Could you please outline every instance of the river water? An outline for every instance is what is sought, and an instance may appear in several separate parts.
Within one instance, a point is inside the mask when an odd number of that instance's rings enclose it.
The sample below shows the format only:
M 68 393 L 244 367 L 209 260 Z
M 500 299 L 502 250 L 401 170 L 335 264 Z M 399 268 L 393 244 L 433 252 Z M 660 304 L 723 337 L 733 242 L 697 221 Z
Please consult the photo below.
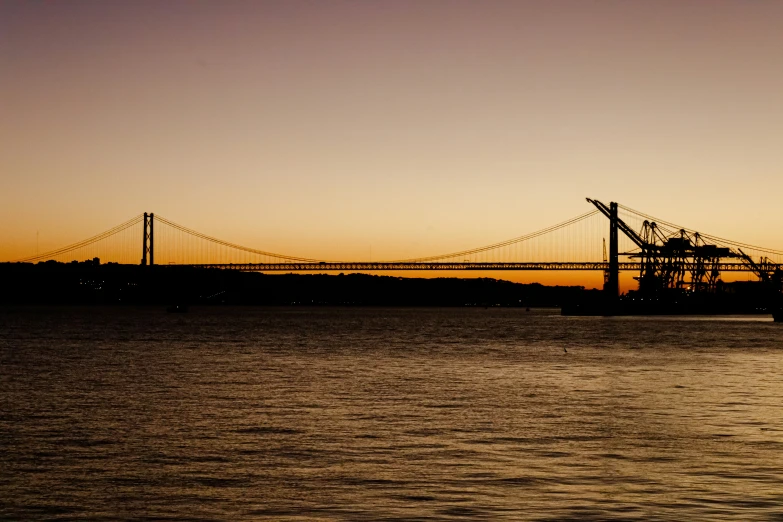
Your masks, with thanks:
M 226 520 L 782 520 L 783 506 L 783 326 L 766 317 L 682 318 L 560 317 L 556 311 L 513 309 L 205 308 L 170 315 L 158 308 L 0 308 L 0 518 L 9 519 L 104 520 L 127 518 Z

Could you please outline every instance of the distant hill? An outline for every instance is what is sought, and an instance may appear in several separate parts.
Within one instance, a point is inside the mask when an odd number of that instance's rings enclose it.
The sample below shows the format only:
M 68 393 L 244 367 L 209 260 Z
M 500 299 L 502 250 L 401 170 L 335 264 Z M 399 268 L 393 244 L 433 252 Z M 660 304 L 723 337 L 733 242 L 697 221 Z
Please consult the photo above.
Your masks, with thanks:
M 359 274 L 336 275 L 314 274 L 267 274 L 187 267 L 165 266 L 144 267 L 135 265 L 100 264 L 97 260 L 79 263 L 0 263 L 0 304 L 101 304 L 105 305 L 186 303 L 191 304 L 273 305 L 414 306 L 555 306 L 599 298 L 599 292 L 578 286 L 546 286 L 539 284 L 522 284 L 488 278 L 413 278 Z

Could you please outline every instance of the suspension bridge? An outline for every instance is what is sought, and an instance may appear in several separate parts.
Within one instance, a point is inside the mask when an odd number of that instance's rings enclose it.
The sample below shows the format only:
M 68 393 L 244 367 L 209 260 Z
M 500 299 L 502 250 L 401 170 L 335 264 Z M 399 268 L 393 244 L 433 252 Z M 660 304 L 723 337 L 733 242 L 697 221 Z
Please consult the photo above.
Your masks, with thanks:
M 636 272 L 640 290 L 649 294 L 675 289 L 693 292 L 706 292 L 715 290 L 722 272 L 750 272 L 779 290 L 783 284 L 783 251 L 755 246 L 699 232 L 649 215 L 614 202 L 607 204 L 588 198 L 591 210 L 541 230 L 480 247 L 424 257 L 378 261 L 343 261 L 292 256 L 244 246 L 193 230 L 158 214 L 144 213 L 99 234 L 55 250 L 15 260 L 27 263 L 54 261 L 66 263 L 97 258 L 103 263 L 136 264 L 147 266 L 183 266 L 214 269 L 265 272 L 428 271 L 451 270 L 482 271 L 524 270 L 529 271 L 603 271 L 604 288 L 609 295 L 619 295 L 619 272 L 624 271 Z

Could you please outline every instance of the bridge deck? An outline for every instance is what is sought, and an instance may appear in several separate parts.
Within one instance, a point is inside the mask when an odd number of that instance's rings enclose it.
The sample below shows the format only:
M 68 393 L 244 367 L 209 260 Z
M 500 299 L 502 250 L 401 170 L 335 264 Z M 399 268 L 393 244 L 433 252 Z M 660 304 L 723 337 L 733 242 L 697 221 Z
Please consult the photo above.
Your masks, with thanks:
M 336 262 L 321 262 L 319 263 L 255 263 L 201 264 L 175 265 L 203 268 L 210 268 L 243 271 L 257 271 L 262 272 L 285 271 L 289 272 L 308 271 L 378 271 L 447 270 L 497 271 L 509 270 L 514 271 L 599 271 L 608 270 L 610 263 L 600 262 L 537 262 L 515 263 L 469 262 Z M 720 263 L 719 270 L 732 272 L 751 271 L 750 267 L 743 263 Z M 622 271 L 640 271 L 642 265 L 637 262 L 621 262 L 618 267 Z M 696 270 L 695 263 L 683 263 L 684 270 Z

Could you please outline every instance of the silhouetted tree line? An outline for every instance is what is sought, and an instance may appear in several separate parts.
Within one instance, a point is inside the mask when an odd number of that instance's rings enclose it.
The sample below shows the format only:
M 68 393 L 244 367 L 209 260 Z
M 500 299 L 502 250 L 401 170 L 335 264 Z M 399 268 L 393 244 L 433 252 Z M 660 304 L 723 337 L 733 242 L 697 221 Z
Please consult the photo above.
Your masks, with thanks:
M 577 286 L 546 286 L 539 284 L 522 284 L 488 278 L 411 278 L 360 274 L 336 275 L 312 274 L 266 274 L 188 267 L 103 264 L 96 260 L 79 263 L 59 263 L 51 262 L 35 264 L 13 263 L 0 264 L 0 304 L 93 304 L 114 305 L 133 304 L 274 305 L 423 306 L 555 306 L 598 299 L 600 292 Z

